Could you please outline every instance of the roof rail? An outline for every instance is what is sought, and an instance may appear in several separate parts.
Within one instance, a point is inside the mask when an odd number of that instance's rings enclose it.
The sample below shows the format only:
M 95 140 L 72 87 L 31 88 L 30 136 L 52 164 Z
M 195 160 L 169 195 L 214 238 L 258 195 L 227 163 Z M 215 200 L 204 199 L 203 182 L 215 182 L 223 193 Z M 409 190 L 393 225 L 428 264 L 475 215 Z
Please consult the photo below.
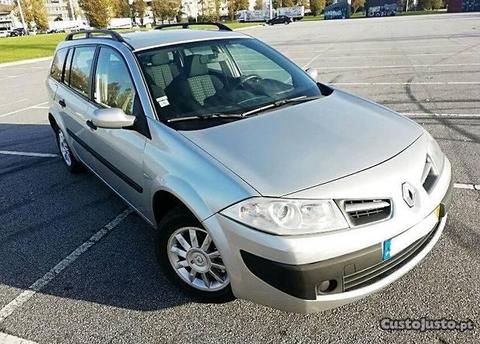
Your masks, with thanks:
M 233 30 L 224 24 L 217 22 L 185 22 L 183 23 L 165 24 L 155 27 L 156 30 L 173 27 L 181 27 L 185 29 L 189 28 L 189 26 L 194 25 L 210 25 L 217 26 L 220 31 L 231 31 Z
M 65 41 L 69 41 L 74 40 L 74 36 L 83 34 L 85 36 L 79 39 L 100 38 L 109 38 L 119 42 L 125 43 L 129 48 L 133 49 L 132 47 L 118 32 L 110 30 L 100 30 L 94 29 L 96 30 L 87 30 L 75 32 L 71 33 L 66 36 Z M 105 37 L 105 36 L 109 36 L 110 37 Z

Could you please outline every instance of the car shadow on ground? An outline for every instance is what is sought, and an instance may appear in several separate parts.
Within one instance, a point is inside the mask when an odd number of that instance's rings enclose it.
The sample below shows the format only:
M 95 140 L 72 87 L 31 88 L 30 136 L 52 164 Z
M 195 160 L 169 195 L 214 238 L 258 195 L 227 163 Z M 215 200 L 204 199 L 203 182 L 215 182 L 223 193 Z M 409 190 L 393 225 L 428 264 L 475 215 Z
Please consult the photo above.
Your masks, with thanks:
M 25 290 L 126 208 L 126 204 L 91 173 L 87 172 L 76 175 L 70 174 L 63 165 L 60 157 L 33 157 L 0 154 L 0 309 L 17 296 L 19 291 L 12 292 L 12 287 Z M 156 310 L 194 301 L 183 294 L 166 279 L 157 263 L 154 252 L 154 230 L 136 214 L 131 214 L 110 233 L 63 271 L 39 293 L 136 310 Z M 0 124 L 0 151 L 12 151 L 46 153 L 57 153 L 54 137 L 48 125 L 32 125 Z

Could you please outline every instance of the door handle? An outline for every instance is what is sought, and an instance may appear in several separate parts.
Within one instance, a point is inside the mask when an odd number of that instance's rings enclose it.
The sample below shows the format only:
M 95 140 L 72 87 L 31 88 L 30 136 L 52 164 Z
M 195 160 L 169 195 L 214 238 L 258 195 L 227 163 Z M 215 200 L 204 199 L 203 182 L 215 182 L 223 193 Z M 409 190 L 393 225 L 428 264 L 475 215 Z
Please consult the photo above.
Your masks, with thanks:
M 93 130 L 96 130 L 97 128 L 97 127 L 91 120 L 87 120 L 86 123 L 87 126 Z
M 64 108 L 66 107 L 66 104 L 64 100 L 62 99 L 60 99 L 59 102 L 58 102 L 61 107 Z

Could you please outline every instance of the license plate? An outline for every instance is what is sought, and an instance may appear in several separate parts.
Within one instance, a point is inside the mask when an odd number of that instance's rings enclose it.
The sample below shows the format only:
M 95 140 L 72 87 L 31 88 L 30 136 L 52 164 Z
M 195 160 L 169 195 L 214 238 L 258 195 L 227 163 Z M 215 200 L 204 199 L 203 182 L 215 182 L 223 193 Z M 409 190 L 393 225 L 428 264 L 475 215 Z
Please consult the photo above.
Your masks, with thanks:
M 409 230 L 398 235 L 383 242 L 383 260 L 387 260 L 394 256 L 413 243 L 426 235 L 435 227 L 439 220 L 441 213 L 439 205 L 430 215 L 420 223 L 415 226 Z

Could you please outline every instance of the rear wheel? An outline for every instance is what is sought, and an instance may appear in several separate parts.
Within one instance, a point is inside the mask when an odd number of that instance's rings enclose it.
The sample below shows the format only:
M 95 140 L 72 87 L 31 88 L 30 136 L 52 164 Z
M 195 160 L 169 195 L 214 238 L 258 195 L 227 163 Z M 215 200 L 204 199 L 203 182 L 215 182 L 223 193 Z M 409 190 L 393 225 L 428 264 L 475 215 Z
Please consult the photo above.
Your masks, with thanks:
M 83 171 L 83 167 L 80 162 L 76 159 L 71 150 L 66 139 L 65 135 L 61 129 L 57 127 L 57 141 L 60 153 L 62 157 L 64 163 L 68 170 L 72 173 L 78 173 Z
M 209 302 L 225 302 L 234 299 L 231 289 L 228 274 L 222 258 L 210 235 L 196 219 L 184 208 L 178 207 L 168 213 L 159 225 L 156 247 L 157 257 L 162 268 L 169 279 L 183 291 L 197 299 Z

